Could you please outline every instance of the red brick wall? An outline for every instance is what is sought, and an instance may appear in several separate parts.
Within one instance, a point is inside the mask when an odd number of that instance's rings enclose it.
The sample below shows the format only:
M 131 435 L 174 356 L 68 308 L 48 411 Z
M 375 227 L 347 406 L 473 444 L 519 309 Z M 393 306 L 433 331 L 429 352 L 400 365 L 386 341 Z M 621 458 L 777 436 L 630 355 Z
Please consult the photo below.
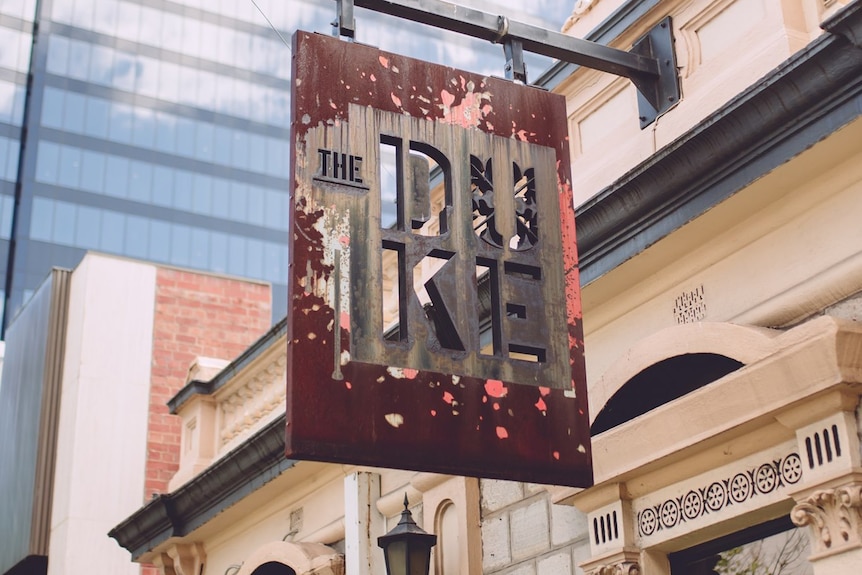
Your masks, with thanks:
M 270 286 L 174 269 L 159 268 L 157 272 L 147 449 L 146 474 L 144 500 L 149 500 L 153 493 L 166 493 L 169 481 L 179 468 L 181 432 L 180 417 L 169 414 L 166 404 L 184 385 L 188 370 L 195 358 L 200 356 L 233 360 L 271 327 Z

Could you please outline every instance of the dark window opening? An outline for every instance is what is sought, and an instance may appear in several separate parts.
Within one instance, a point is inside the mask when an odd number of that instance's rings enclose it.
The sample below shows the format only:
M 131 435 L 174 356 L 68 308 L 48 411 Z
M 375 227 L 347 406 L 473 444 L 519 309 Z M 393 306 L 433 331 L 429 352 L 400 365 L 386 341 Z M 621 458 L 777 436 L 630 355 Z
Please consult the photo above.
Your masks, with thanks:
M 743 363 L 725 356 L 708 353 L 697 353 L 675 356 L 657 363 L 645 369 L 633 377 L 619 390 L 610 399 L 591 425 L 591 434 L 596 435 L 613 428 L 669 402 L 694 391 L 742 367 Z
M 295 570 L 285 564 L 278 562 L 267 562 L 256 568 L 252 573 L 252 575 L 296 575 Z
M 807 558 L 810 554 L 809 538 L 806 529 L 797 529 L 792 523 L 788 515 L 781 517 L 669 555 L 671 575 L 734 575 L 738 574 L 765 575 L 812 575 L 813 569 Z

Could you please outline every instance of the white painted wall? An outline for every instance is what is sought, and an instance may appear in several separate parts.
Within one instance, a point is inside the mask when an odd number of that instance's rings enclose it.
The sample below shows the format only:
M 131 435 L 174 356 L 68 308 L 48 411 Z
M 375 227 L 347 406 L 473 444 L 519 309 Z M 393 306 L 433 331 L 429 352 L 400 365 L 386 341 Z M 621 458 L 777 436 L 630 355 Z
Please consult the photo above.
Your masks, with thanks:
M 143 499 L 156 272 L 154 266 L 89 253 L 73 273 L 63 375 L 48 571 L 49 575 L 78 573 L 137 574 L 141 568 L 130 561 L 129 553 L 107 536 L 109 530 L 141 506 Z

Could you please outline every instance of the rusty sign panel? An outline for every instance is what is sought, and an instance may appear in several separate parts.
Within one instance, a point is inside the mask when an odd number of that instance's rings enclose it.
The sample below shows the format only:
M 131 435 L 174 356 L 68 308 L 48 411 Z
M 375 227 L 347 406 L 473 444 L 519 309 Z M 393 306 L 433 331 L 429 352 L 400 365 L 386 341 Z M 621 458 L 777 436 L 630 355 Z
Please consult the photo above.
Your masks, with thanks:
M 287 457 L 577 486 L 590 486 L 592 478 L 579 288 L 564 98 L 538 89 L 415 60 L 325 36 L 299 32 L 294 37 L 292 237 L 290 255 L 286 453 Z

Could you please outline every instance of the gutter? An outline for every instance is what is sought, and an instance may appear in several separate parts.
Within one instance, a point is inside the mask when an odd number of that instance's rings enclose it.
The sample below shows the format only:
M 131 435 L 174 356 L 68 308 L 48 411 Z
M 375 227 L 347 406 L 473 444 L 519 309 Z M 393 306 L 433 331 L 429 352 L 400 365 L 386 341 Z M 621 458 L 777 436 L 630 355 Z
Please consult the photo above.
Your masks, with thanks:
M 214 463 L 208 468 L 172 493 L 158 495 L 110 531 L 108 535 L 130 552 L 134 562 L 172 537 L 184 537 L 197 529 L 234 504 L 238 502 L 296 465 L 298 461 L 285 459 L 284 448 L 285 415 L 281 415 L 242 444 Z

